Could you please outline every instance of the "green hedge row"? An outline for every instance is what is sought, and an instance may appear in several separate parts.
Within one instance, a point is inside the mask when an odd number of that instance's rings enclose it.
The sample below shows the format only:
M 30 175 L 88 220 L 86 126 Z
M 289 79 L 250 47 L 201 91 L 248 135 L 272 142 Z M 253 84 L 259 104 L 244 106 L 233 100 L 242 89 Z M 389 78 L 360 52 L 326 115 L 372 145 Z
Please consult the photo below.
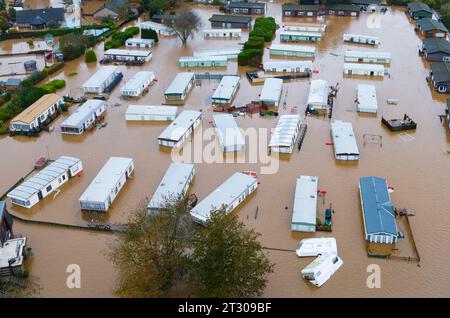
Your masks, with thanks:
M 249 35 L 251 37 L 257 36 L 258 37 L 263 37 L 266 43 L 272 41 L 276 31 L 276 23 L 274 18 L 272 17 L 259 17 L 254 20 L 256 21 L 255 22 L 253 28 Z
M 262 60 L 263 54 L 263 50 L 261 49 L 246 49 L 242 51 L 241 51 L 238 56 L 238 65 L 241 66 L 248 66 L 246 65 L 255 66 L 260 65 Z
M 65 66 L 65 63 L 63 62 L 57 62 L 53 64 L 54 65 L 44 67 L 43 70 L 47 75 L 50 75 L 56 72 L 61 69 Z
M 138 34 L 140 30 L 139 27 L 129 27 L 124 31 L 115 33 L 109 41 L 105 42 L 104 47 L 105 51 L 106 50 L 113 48 L 117 48 L 124 45 L 126 40 Z

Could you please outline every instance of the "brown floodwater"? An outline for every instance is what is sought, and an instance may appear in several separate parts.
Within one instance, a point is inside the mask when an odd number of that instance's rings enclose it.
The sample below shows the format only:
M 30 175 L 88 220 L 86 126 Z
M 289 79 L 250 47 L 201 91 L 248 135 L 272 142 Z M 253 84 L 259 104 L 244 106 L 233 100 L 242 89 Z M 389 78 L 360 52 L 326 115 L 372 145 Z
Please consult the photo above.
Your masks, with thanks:
M 333 118 L 352 122 L 361 155 L 358 163 L 339 163 L 334 159 L 332 147 L 324 144 L 330 139 L 330 123 L 328 119 L 307 117 L 308 131 L 301 150 L 280 161 L 279 171 L 275 174 L 259 174 L 260 187 L 236 212 L 244 223 L 261 234 L 260 240 L 265 247 L 295 249 L 301 238 L 327 236 L 319 231 L 313 234 L 291 232 L 290 226 L 295 180 L 298 175 L 315 175 L 319 177 L 319 187 L 327 190 L 325 203 L 319 200 L 318 210 L 323 211 L 331 202 L 335 211 L 332 236 L 336 237 L 343 266 L 323 287 L 317 288 L 302 279 L 298 272 L 312 260 L 300 259 L 292 252 L 268 251 L 270 258 L 276 265 L 264 295 L 272 297 L 335 297 L 450 296 L 450 242 L 448 238 L 450 227 L 450 156 L 446 153 L 450 146 L 450 139 L 438 116 L 444 113 L 446 97 L 432 93 L 426 81 L 429 65 L 421 60 L 418 53 L 421 42 L 401 8 L 393 8 L 380 17 L 380 28 L 368 29 L 369 14 L 362 14 L 359 18 L 328 17 L 324 20 L 328 27 L 322 42 L 318 44 L 314 67 L 318 72 L 312 78 L 328 80 L 333 85 L 339 82 L 340 88 L 333 112 Z M 0 193 L 5 191 L 30 170 L 35 159 L 46 154 L 46 146 L 52 159 L 65 154 L 81 158 L 84 165 L 84 176 L 68 181 L 54 199 L 51 195 L 29 210 L 8 206 L 13 213 L 37 220 L 49 220 L 74 224 L 85 224 L 89 219 L 80 212 L 78 198 L 110 156 L 128 156 L 134 158 L 136 166 L 134 177 L 125 186 L 104 218 L 105 222 L 124 223 L 138 203 L 147 200 L 152 195 L 171 160 L 170 153 L 160 149 L 156 139 L 167 124 L 127 123 L 123 117 L 128 104 L 161 104 L 164 100 L 163 93 L 178 71 L 178 57 L 191 54 L 193 50 L 231 48 L 246 40 L 248 33 L 244 32 L 241 40 L 204 40 L 199 32 L 184 48 L 176 37 L 161 37 L 158 45 L 154 47 L 152 60 L 141 67 L 120 66 L 126 80 L 142 68 L 155 72 L 158 80 L 146 95 L 136 100 L 121 100 L 118 87 L 111 94 L 106 119 L 107 127 L 75 137 L 62 137 L 57 128 L 67 115 L 62 116 L 53 123 L 55 130 L 35 138 L 5 136 L 0 138 Z M 105 255 L 114 236 L 60 228 L 26 224 L 16 221 L 15 231 L 27 236 L 35 253 L 29 265 L 31 274 L 42 288 L 41 296 L 74 297 L 112 297 L 116 278 L 115 270 Z M 410 219 L 421 259 L 420 267 L 415 263 L 367 258 L 363 226 L 358 191 L 358 177 L 367 175 L 384 176 L 395 189 L 392 198 L 394 206 L 412 208 L 417 215 Z M 382 43 L 377 50 L 392 53 L 391 76 L 381 80 L 343 77 L 343 52 L 348 49 L 376 50 L 372 48 L 342 43 L 342 33 L 372 34 L 380 37 Z M 250 170 L 260 171 L 261 163 L 217 164 L 196 163 L 197 174 L 191 189 L 201 200 L 235 171 Z M 60 94 L 76 94 L 80 86 L 97 70 L 98 64 L 86 64 L 82 58 L 70 62 L 53 78 L 65 78 L 68 85 Z M 184 109 L 201 109 L 204 113 L 203 128 L 209 127 L 213 115 L 209 101 L 218 81 L 203 80 L 201 87 L 195 87 L 187 99 Z M 234 105 L 242 105 L 257 99 L 262 85 L 251 85 L 245 77 L 246 69 L 237 67 L 236 61 L 232 61 L 226 69 L 193 70 L 199 72 L 241 74 L 241 87 L 234 101 Z M 379 110 L 376 116 L 360 116 L 355 110 L 356 85 L 360 83 L 370 83 L 377 87 Z M 279 113 L 291 113 L 291 107 L 296 106 L 303 119 L 310 80 L 304 79 L 284 84 L 287 108 L 280 106 Z M 418 124 L 417 130 L 404 137 L 390 132 L 381 125 L 381 116 L 397 118 L 409 114 Z M 277 122 L 275 117 L 263 118 L 256 115 L 236 118 L 239 127 L 273 128 Z M 82 272 L 82 289 L 66 289 L 66 267 L 70 264 L 79 264 Z M 366 287 L 368 264 L 378 264 L 382 271 L 382 289 L 370 289 Z M 203 27 L 209 27 L 208 18 L 218 11 L 213 7 L 193 5 L 194 10 L 202 16 Z M 382 135 L 383 144 L 363 144 L 363 134 Z M 280 4 L 268 3 L 269 13 L 282 25 Z M 387 105 L 386 98 L 399 98 L 399 105 Z M 102 57 L 103 47 L 101 43 L 96 49 L 98 57 Z M 12 47 L 7 41 L 1 48 Z M 301 22 L 318 22 L 312 18 Z M 258 206 L 258 218 L 253 217 Z

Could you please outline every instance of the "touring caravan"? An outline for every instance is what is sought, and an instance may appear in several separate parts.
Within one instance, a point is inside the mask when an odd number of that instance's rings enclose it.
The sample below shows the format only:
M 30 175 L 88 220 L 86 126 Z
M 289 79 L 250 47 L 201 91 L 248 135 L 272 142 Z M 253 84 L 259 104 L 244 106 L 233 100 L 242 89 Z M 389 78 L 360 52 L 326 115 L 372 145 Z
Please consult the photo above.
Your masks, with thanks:
M 343 264 L 343 262 L 338 255 L 331 253 L 325 253 L 317 257 L 313 262 L 312 262 L 300 271 L 303 278 L 311 282 L 314 286 L 321 287 Z

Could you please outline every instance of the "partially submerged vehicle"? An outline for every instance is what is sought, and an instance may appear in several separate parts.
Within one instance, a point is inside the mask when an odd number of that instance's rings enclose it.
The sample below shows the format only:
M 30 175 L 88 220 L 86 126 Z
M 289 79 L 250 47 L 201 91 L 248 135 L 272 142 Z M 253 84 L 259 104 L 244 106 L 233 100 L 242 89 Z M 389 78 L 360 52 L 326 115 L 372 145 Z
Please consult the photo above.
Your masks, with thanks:
M 317 257 L 313 262 L 312 262 L 300 271 L 303 278 L 311 282 L 314 286 L 320 287 L 344 264 L 340 257 L 336 254 L 331 254 L 325 253 Z
M 306 238 L 301 240 L 298 248 L 296 251 L 297 256 L 300 257 L 319 256 L 326 253 L 331 254 L 337 254 L 337 248 L 336 239 L 331 237 L 323 237 L 319 238 Z

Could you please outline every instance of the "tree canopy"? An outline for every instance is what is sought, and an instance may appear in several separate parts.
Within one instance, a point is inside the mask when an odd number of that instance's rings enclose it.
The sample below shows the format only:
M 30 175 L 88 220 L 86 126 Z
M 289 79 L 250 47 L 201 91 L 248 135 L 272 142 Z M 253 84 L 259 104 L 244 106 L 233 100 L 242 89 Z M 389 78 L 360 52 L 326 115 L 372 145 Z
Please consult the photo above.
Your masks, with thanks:
M 181 40 L 184 46 L 186 45 L 188 40 L 193 34 L 196 31 L 201 27 L 201 21 L 199 16 L 194 12 L 190 10 L 185 10 L 180 13 L 177 17 L 170 25 Z

